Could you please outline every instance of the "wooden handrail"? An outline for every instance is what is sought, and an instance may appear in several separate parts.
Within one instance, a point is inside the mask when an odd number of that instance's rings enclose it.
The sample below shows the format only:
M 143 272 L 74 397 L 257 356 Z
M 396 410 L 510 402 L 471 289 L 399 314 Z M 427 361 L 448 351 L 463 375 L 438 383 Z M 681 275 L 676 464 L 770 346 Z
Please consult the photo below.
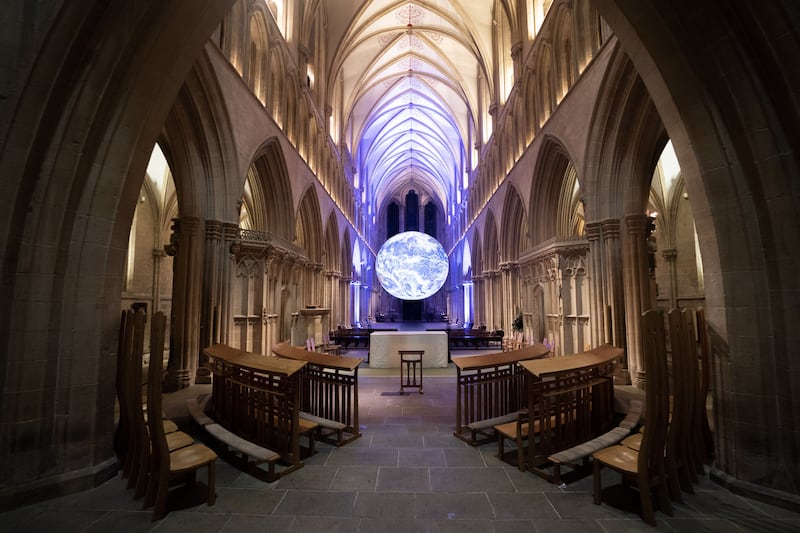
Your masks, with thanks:
M 211 358 L 223 361 L 230 364 L 253 371 L 262 372 L 277 373 L 289 376 L 302 369 L 307 362 L 288 359 L 271 357 L 238 349 L 222 344 L 215 344 L 203 350 L 204 354 Z
M 461 371 L 474 370 L 481 368 L 514 363 L 522 361 L 542 358 L 546 356 L 550 353 L 548 348 L 542 344 L 535 344 L 524 348 L 503 352 L 499 352 L 475 356 L 459 357 L 453 358 L 453 364 Z
M 337 356 L 329 355 L 317 352 L 311 352 L 304 349 L 290 345 L 287 341 L 272 346 L 272 352 L 276 355 L 283 358 L 311 363 L 322 366 L 350 371 L 355 370 L 364 360 L 357 357 Z
M 538 359 L 519 363 L 538 380 L 555 374 L 597 367 L 612 363 L 623 356 L 625 350 L 606 344 L 586 352 L 546 359 Z

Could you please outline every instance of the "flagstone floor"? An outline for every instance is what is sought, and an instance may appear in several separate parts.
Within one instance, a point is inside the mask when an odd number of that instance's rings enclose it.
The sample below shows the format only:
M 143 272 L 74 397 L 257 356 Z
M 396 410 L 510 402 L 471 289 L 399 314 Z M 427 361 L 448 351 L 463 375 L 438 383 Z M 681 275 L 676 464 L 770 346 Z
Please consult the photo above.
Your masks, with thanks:
M 604 470 L 604 504 L 593 505 L 591 475 L 561 488 L 496 459 L 496 443 L 474 448 L 455 438 L 455 375 L 425 376 L 424 394 L 386 395 L 399 389 L 399 377 L 371 375 L 366 368 L 359 382 L 361 438 L 340 448 L 318 443 L 318 453 L 305 461 L 304 467 L 271 484 L 252 477 L 219 458 L 217 462 L 217 501 L 213 507 L 201 503 L 205 477 L 201 473 L 194 491 L 171 494 L 168 516 L 152 523 L 150 510 L 143 510 L 119 476 L 91 490 L 24 507 L 0 515 L 0 530 L 7 532 L 179 532 L 183 533 L 267 531 L 454 532 L 595 532 L 652 531 L 639 517 L 637 492 L 621 486 L 619 477 Z M 683 504 L 674 504 L 673 517 L 656 512 L 657 531 L 800 531 L 800 514 L 738 496 L 705 478 Z M 165 396 L 165 413 L 202 438 L 185 411 L 185 398 L 210 391 L 207 385 L 193 387 Z

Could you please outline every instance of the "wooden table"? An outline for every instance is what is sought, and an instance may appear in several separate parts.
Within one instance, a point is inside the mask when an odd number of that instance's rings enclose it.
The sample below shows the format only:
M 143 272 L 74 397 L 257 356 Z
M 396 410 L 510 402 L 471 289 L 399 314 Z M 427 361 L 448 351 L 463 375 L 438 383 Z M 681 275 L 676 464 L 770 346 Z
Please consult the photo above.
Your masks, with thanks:
M 446 368 L 448 364 L 448 338 L 445 331 L 423 331 L 407 332 L 396 331 L 390 332 L 383 331 L 371 333 L 370 342 L 369 364 L 370 368 L 400 368 L 400 358 L 399 351 L 420 350 L 426 352 L 423 364 L 424 368 Z

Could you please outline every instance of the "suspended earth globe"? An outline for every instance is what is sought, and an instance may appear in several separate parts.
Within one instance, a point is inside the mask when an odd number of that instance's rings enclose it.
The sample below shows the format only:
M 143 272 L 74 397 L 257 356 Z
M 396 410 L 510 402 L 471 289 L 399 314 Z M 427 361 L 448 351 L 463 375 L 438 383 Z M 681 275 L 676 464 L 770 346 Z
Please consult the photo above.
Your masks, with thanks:
M 376 259 L 376 270 L 379 281 L 383 288 L 392 295 L 403 300 L 420 300 L 431 296 L 441 288 L 447 278 L 449 267 L 447 256 L 443 247 L 436 239 L 424 233 L 413 231 L 408 231 L 396 235 L 387 240 L 380 249 Z

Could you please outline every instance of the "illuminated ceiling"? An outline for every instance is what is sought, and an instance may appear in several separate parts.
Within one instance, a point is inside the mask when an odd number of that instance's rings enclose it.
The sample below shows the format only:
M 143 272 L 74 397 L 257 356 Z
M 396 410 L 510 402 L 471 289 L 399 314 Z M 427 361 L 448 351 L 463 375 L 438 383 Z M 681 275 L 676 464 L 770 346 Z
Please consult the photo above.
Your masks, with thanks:
M 465 173 L 469 171 L 468 154 L 479 122 L 478 110 L 488 107 L 478 103 L 491 101 L 492 46 L 493 2 L 467 0 L 410 2 L 386 0 L 359 2 L 348 0 L 328 0 L 327 5 L 331 82 L 339 96 L 337 118 L 342 121 L 345 141 L 354 153 L 358 175 L 354 183 L 369 209 L 380 210 L 391 197 L 399 198 L 410 186 L 434 201 L 449 212 L 450 206 L 459 202 Z

